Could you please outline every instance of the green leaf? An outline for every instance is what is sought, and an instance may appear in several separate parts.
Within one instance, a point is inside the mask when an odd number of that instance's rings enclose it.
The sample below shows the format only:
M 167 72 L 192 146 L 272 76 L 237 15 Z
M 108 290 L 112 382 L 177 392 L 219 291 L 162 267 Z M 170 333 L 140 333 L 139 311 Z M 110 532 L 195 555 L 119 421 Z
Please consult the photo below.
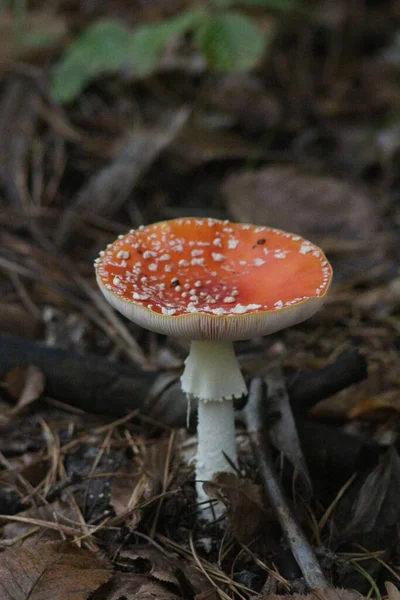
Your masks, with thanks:
M 84 65 L 70 65 L 66 64 L 55 68 L 50 84 L 50 92 L 53 99 L 62 104 L 75 100 L 90 81 L 93 75 L 88 73 Z
M 139 75 L 146 75 L 152 72 L 155 68 L 167 44 L 175 38 L 186 33 L 194 28 L 203 21 L 207 14 L 205 10 L 200 8 L 183 12 L 176 17 L 163 22 L 143 26 L 136 30 L 130 42 L 126 59 L 126 63 L 134 67 Z
M 210 16 L 201 23 L 196 32 L 196 39 L 201 51 L 210 67 L 218 71 L 245 70 L 253 67 L 261 56 L 264 50 L 266 41 L 260 30 L 250 18 L 240 13 L 232 11 Z
M 285 11 L 289 11 L 294 10 L 299 3 L 294 0 L 238 0 L 235 4 L 243 6 L 249 6 L 262 7 L 273 10 Z
M 174 38 L 192 29 L 208 15 L 204 9 L 200 8 L 183 12 L 176 17 L 163 22 L 141 26 L 134 33 L 120 21 L 110 19 L 98 21 L 74 40 L 56 66 L 52 74 L 51 89 L 53 97 L 56 101 L 63 103 L 74 100 L 94 77 L 104 72 L 113 72 L 124 67 L 133 67 L 138 75 L 147 75 L 154 70 L 166 45 Z
M 97 22 L 76 38 L 71 44 L 56 66 L 52 74 L 51 89 L 54 100 L 61 102 L 67 102 L 72 100 L 78 95 L 91 79 L 100 73 L 114 71 L 122 66 L 126 58 L 127 50 L 131 34 L 129 29 L 121 21 L 106 19 Z

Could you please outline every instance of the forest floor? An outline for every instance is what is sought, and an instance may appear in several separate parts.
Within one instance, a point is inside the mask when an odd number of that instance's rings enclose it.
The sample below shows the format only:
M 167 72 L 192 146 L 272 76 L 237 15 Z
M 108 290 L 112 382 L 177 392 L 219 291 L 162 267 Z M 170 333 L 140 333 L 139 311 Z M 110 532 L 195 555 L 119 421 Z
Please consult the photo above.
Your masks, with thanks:
M 123 19 L 129 26 L 168 19 L 188 7 L 189 2 L 173 0 L 94 2 L 63 0 L 53 3 L 36 0 L 22 17 L 26 30 L 54 32 L 53 41 L 34 49 L 9 42 L 10 28 L 20 16 L 5 11 L 0 17 L 0 228 L 0 599 L 149 600 L 277 599 L 277 595 L 312 593 L 317 598 L 352 600 L 356 592 L 370 598 L 398 600 L 400 577 L 400 459 L 398 451 L 400 420 L 400 253 L 400 14 L 397 2 L 316 2 L 308 13 L 248 8 L 248 15 L 260 23 L 273 22 L 274 39 L 253 69 L 224 73 L 211 71 L 198 57 L 188 36 L 169 49 L 169 62 L 144 78 L 127 69 L 96 76 L 73 101 L 60 105 L 51 98 L 48 84 L 54 66 L 73 37 L 101 18 Z M 237 476 L 216 478 L 208 490 L 225 504 L 227 514 L 216 522 L 204 523 L 198 517 L 191 457 L 195 446 L 194 418 L 186 430 L 186 403 L 178 382 L 189 345 L 141 329 L 113 312 L 97 288 L 92 261 L 120 234 L 144 224 L 183 216 L 211 217 L 271 226 L 298 233 L 322 247 L 334 268 L 334 281 L 323 309 L 305 323 L 270 336 L 237 343 L 237 352 L 247 381 L 263 377 L 269 390 L 278 384 L 287 403 L 270 409 L 271 423 L 262 432 L 271 445 L 268 457 L 279 475 L 292 515 L 308 540 L 331 589 L 310 593 L 308 574 L 294 558 L 293 540 L 286 539 L 273 502 L 264 490 L 259 461 L 248 442 L 243 406 L 238 407 L 237 422 L 240 468 Z

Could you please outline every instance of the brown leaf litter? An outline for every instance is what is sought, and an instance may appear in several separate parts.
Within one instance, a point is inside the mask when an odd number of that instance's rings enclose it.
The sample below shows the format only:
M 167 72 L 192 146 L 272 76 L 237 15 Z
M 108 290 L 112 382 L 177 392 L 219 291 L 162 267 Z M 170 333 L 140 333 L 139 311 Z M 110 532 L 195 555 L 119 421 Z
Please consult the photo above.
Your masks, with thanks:
M 20 512 L 17 516 L 10 517 L 10 521 L 3 528 L 3 533 L 0 543 L 0 547 L 36 546 L 41 543 L 45 542 L 60 541 L 67 532 L 73 535 L 74 532 L 79 534 L 79 529 L 73 526 L 78 524 L 81 518 L 79 512 L 73 504 L 56 500 L 54 502 Z
M 210 498 L 214 498 L 222 502 L 226 508 L 226 513 L 233 535 L 244 544 L 248 543 L 256 538 L 260 531 L 265 532 L 266 526 L 268 529 L 268 521 L 272 517 L 265 509 L 260 486 L 247 479 L 240 479 L 233 473 L 221 473 L 214 474 L 212 481 L 206 482 L 203 485 L 205 491 Z
M 116 517 L 121 519 L 129 526 L 135 529 L 143 518 L 143 507 L 153 499 L 163 492 L 164 473 L 169 471 L 169 466 L 166 462 L 168 442 L 163 441 L 160 443 L 151 445 L 147 448 L 141 448 L 139 443 L 136 448 L 136 460 L 127 462 L 122 469 L 113 480 L 110 500 L 115 512 Z
M 111 577 L 111 569 L 108 561 L 96 557 L 93 553 L 64 542 L 37 545 L 36 547 L 11 548 L 0 554 L 0 585 L 3 600 L 54 600 L 86 600 L 97 589 Z
M 45 388 L 45 377 L 42 371 L 36 365 L 21 365 L 13 369 L 6 374 L 5 381 L 6 389 L 17 401 L 11 413 L 15 415 L 40 397 Z
M 371 245 L 371 237 L 378 238 L 382 222 L 382 218 L 372 197 L 364 190 L 344 180 L 295 166 L 273 166 L 255 171 L 245 171 L 232 175 L 226 179 L 221 188 L 229 210 L 235 220 L 272 226 L 284 230 L 295 231 L 321 246 L 332 260 L 335 268 L 335 281 L 348 279 L 359 270 L 367 270 L 386 260 L 388 269 L 391 261 L 391 241 L 388 235 L 379 237 L 381 243 Z

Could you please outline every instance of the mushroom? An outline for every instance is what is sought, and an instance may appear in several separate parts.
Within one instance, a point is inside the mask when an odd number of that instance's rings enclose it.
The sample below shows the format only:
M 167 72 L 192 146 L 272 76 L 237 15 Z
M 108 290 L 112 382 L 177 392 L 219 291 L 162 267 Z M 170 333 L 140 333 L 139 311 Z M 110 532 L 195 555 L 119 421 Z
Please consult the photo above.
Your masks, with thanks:
M 190 340 L 190 350 L 181 379 L 182 388 L 188 397 L 198 399 L 198 446 L 196 462 L 196 487 L 199 502 L 207 499 L 201 483 L 219 471 L 231 471 L 237 464 L 233 399 L 246 394 L 247 389 L 233 347 L 233 342 L 269 334 L 304 321 L 320 308 L 332 277 L 331 266 L 320 249 L 299 236 L 276 229 L 207 218 L 181 218 L 140 227 L 121 236 L 102 253 L 95 263 L 98 284 L 106 299 L 128 319 L 152 331 Z

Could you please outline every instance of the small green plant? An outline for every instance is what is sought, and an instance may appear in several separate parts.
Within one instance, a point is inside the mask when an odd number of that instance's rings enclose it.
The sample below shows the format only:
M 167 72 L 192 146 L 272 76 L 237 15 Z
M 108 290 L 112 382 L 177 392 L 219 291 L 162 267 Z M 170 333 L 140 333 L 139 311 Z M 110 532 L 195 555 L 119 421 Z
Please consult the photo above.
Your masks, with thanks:
M 74 100 L 91 80 L 102 73 L 112 73 L 125 68 L 132 68 L 138 76 L 147 76 L 156 69 L 164 50 L 169 43 L 180 36 L 190 33 L 206 61 L 209 68 L 218 71 L 244 70 L 252 68 L 260 58 L 273 34 L 273 27 L 263 33 L 255 20 L 239 10 L 240 6 L 251 6 L 283 11 L 293 10 L 295 0 L 212 0 L 209 4 L 209 8 L 199 7 L 184 11 L 177 16 L 161 22 L 143 25 L 133 31 L 118 20 L 104 19 L 93 24 L 74 40 L 54 68 L 51 84 L 52 95 L 57 102 L 64 103 Z

